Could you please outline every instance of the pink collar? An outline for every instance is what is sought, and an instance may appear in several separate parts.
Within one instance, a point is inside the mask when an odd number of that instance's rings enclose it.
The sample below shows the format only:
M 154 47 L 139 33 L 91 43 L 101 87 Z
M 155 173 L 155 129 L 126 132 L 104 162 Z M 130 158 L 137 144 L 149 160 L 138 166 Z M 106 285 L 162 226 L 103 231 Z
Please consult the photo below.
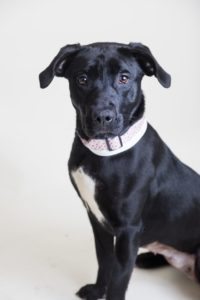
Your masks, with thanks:
M 147 122 L 146 120 L 143 116 L 142 118 L 132 125 L 128 130 L 128 131 L 121 136 L 117 136 L 113 138 L 103 139 L 92 139 L 88 141 L 84 139 L 80 138 L 83 144 L 92 152 L 97 155 L 102 156 L 110 156 L 118 154 L 127 150 L 133 147 L 142 137 L 145 133 L 147 128 Z

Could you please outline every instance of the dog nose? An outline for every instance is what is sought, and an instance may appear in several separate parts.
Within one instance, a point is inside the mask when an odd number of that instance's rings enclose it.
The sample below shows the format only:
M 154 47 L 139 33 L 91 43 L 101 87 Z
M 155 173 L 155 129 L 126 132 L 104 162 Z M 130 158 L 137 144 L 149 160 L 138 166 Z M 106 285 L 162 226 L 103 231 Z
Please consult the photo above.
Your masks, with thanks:
M 102 126 L 106 126 L 111 124 L 114 118 L 114 112 L 110 110 L 106 110 L 102 111 L 98 113 L 94 116 L 94 121 L 98 124 Z

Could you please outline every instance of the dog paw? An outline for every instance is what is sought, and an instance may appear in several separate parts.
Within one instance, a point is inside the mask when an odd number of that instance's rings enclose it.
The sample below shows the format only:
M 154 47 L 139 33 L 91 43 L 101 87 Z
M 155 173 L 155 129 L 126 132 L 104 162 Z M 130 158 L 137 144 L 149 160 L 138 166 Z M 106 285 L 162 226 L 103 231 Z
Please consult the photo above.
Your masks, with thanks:
M 104 290 L 101 288 L 100 288 L 94 284 L 89 284 L 84 286 L 75 294 L 78 296 L 83 299 L 90 300 L 96 300 L 102 298 L 103 298 L 104 294 Z

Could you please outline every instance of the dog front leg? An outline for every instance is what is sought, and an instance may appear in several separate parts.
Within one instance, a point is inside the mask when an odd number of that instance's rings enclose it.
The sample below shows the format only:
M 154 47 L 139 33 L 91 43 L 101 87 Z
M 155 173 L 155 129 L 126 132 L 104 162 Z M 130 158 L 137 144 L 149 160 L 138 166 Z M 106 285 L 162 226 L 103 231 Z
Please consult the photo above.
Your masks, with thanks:
M 93 216 L 89 214 L 89 218 L 91 223 L 94 235 L 96 252 L 99 267 L 96 282 L 95 284 L 90 284 L 86 285 L 80 289 L 76 294 L 81 298 L 89 300 L 94 300 L 102 298 L 106 294 L 106 290 L 109 280 L 111 273 L 114 255 L 114 239 L 112 235 L 104 229 L 103 225 L 100 224 Z
M 138 238 L 140 230 L 140 225 L 136 226 L 130 226 L 122 228 L 119 230 L 116 236 L 115 252 L 111 278 L 108 287 L 106 300 L 124 300 L 126 291 L 129 281 L 131 274 L 133 270 L 138 250 Z

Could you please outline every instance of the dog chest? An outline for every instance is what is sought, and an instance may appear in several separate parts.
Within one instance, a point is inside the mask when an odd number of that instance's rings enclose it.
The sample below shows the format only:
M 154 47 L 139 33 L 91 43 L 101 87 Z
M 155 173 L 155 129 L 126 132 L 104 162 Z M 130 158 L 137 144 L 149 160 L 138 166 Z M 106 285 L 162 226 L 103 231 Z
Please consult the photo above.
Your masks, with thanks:
M 71 172 L 72 177 L 78 190 L 80 195 L 86 206 L 87 210 L 90 210 L 95 216 L 100 223 L 104 223 L 105 219 L 101 211 L 100 210 L 98 205 L 95 199 L 95 194 L 96 184 L 94 179 L 87 174 L 85 172 L 82 167 L 79 167 L 78 169 Z

